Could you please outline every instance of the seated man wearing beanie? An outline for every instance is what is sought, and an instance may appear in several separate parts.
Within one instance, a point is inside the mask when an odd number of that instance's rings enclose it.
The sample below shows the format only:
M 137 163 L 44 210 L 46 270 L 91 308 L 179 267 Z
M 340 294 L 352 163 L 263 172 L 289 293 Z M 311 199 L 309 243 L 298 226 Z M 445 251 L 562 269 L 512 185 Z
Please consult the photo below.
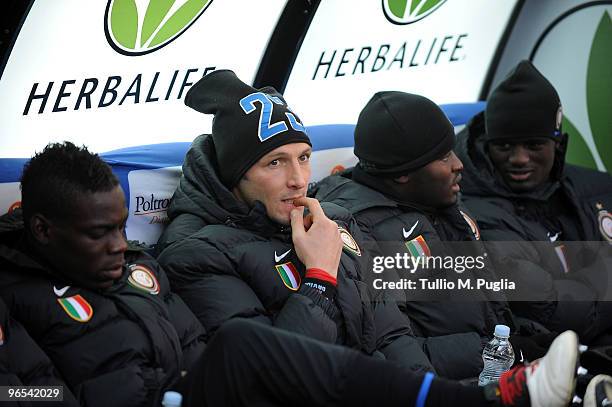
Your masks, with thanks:
M 476 222 L 467 213 L 458 198 L 462 164 L 453 151 L 455 139 L 453 126 L 436 104 L 423 96 L 393 91 L 377 92 L 360 113 L 356 127 L 354 153 L 360 159 L 357 165 L 341 174 L 329 176 L 318 183 L 311 192 L 319 201 L 337 203 L 350 211 L 367 237 L 377 243 L 380 258 L 393 259 L 400 257 L 442 259 L 444 263 L 434 261 L 409 269 L 411 263 L 396 265 L 379 274 L 398 283 L 408 279 L 413 286 L 395 284 L 386 290 L 393 292 L 402 311 L 411 319 L 416 335 L 426 337 L 460 333 L 473 333 L 470 344 L 449 344 L 450 349 L 461 347 L 462 353 L 479 362 L 483 345 L 492 334 L 496 324 L 507 324 L 515 335 L 518 329 L 502 292 L 478 287 L 477 282 L 494 283 L 498 279 L 489 264 Z M 554 336 L 544 332 L 542 346 L 517 335 L 511 337 L 516 353 L 531 359 L 541 356 Z M 461 268 L 467 263 L 458 263 L 469 257 L 486 267 Z M 460 277 L 474 287 L 458 287 Z M 472 375 L 478 375 L 479 366 L 474 366 Z M 532 335 L 532 331 L 524 331 L 524 335 Z M 378 283 L 377 288 L 386 289 Z
M 211 333 L 233 317 L 248 318 L 330 343 L 343 345 L 371 354 L 378 351 L 416 371 L 433 371 L 438 367 L 431 363 L 427 354 L 430 345 L 414 338 L 409 321 L 392 302 L 379 301 L 373 307 L 363 276 L 362 265 L 368 256 L 354 221 L 346 210 L 331 204 L 321 206 L 315 199 L 305 198 L 310 176 L 311 142 L 299 120 L 273 88 L 256 89 L 243 83 L 230 71 L 217 71 L 203 78 L 188 91 L 185 104 L 201 112 L 214 115 L 212 135 L 197 137 L 186 156 L 181 179 L 168 210 L 171 222 L 158 241 L 158 260 L 167 272 L 174 291 L 178 293 Z M 441 365 L 448 358 L 439 356 Z M 304 217 L 304 207 L 310 212 Z
M 515 313 L 540 322 L 552 330 L 572 329 L 578 332 L 583 343 L 612 343 L 612 222 L 612 177 L 608 174 L 564 163 L 568 139 L 561 129 L 562 113 L 560 98 L 551 83 L 528 61 L 521 61 L 490 95 L 485 112 L 477 115 L 458 136 L 458 153 L 465 165 L 466 175 L 461 183 L 465 203 L 477 219 L 493 260 L 500 271 L 508 270 L 513 279 L 532 289 L 523 293 L 525 301 L 511 303 Z

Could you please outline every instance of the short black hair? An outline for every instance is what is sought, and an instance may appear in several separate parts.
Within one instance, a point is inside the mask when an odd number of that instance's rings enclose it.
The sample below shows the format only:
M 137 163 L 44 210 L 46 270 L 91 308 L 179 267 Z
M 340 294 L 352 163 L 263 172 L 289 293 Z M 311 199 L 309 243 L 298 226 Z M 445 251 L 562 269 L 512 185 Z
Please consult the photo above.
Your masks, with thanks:
M 89 152 L 85 146 L 79 147 L 68 141 L 61 143 L 51 143 L 46 146 L 43 151 L 36 154 L 25 164 L 21 179 L 22 207 L 24 220 L 26 224 L 34 213 L 41 213 L 51 218 L 65 218 L 70 214 L 73 207 L 72 203 L 83 193 L 108 192 L 120 183 L 109 166 L 96 154 Z

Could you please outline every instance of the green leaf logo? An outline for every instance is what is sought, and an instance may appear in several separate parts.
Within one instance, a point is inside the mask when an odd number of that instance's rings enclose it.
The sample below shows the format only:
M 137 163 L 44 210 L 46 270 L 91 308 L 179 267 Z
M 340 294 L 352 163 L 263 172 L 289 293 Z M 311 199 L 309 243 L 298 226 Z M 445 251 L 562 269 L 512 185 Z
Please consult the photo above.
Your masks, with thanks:
M 105 16 L 105 31 L 108 42 L 117 52 L 130 56 L 143 55 L 155 51 L 170 43 L 188 29 L 203 13 L 212 2 L 212 0 L 108 0 Z
M 600 161 L 604 168 L 596 164 L 597 160 L 585 142 L 583 137 L 569 121 L 564 119 L 564 129 L 569 135 L 569 143 L 567 155 L 567 161 L 571 163 L 605 171 L 612 173 L 612 116 L 610 109 L 612 102 L 612 75 L 610 75 L 610 61 L 612 61 L 612 48 L 609 44 L 612 40 L 612 22 L 609 14 L 606 10 L 600 20 L 591 47 L 587 69 L 586 88 L 586 99 L 589 124 L 596 150 L 595 154 Z
M 382 0 L 384 13 L 387 19 L 392 23 L 401 25 L 413 23 L 424 18 L 439 8 L 447 0 Z

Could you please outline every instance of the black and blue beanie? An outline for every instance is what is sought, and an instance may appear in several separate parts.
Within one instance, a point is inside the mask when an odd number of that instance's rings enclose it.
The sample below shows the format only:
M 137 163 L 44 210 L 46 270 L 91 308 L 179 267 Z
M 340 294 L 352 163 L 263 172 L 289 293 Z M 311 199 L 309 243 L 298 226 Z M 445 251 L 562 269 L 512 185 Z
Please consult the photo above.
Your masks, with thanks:
M 296 114 L 291 111 L 283 97 L 272 87 L 257 89 L 242 82 L 232 70 L 219 70 L 206 75 L 190 88 L 185 99 L 185 104 L 193 109 L 206 114 L 214 114 L 212 129 L 212 137 L 219 166 L 219 176 L 226 187 L 232 189 L 253 164 L 266 154 L 282 145 L 301 142 L 312 145 L 304 127 Z

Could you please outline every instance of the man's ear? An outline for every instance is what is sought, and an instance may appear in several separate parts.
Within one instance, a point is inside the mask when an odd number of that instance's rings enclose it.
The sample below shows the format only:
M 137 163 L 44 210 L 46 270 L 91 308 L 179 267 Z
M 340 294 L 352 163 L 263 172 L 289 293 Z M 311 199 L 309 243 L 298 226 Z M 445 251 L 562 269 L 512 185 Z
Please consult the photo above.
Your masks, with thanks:
M 50 235 L 51 223 L 43 214 L 37 213 L 30 217 L 30 219 L 28 223 L 29 231 L 36 241 L 42 245 L 47 245 L 50 239 Z
M 411 176 L 409 173 L 408 175 L 404 175 L 394 178 L 393 179 L 394 182 L 400 184 L 405 184 L 411 181 Z

